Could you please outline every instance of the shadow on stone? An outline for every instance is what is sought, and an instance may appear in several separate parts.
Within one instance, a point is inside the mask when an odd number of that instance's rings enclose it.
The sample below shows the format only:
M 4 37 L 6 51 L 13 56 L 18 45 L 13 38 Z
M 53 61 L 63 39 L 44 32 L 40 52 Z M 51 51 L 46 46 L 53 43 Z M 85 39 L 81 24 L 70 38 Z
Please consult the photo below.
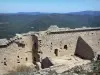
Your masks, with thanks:
M 94 53 L 91 47 L 80 37 L 79 37 L 77 41 L 76 50 L 75 51 L 75 55 L 83 59 L 92 60 L 94 57 Z
M 44 69 L 45 68 L 49 68 L 50 66 L 54 66 L 53 65 L 49 58 L 47 56 L 46 58 L 42 60 L 41 64 L 41 68 Z

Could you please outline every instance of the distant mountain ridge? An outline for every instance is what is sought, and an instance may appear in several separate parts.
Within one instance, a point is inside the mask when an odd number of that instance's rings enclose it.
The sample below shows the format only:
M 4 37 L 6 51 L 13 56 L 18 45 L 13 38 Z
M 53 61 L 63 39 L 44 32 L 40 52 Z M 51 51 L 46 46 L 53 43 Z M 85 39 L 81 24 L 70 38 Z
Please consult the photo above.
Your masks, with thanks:
M 45 30 L 49 27 L 51 26 L 49 25 L 58 25 L 58 27 L 62 27 L 77 28 L 84 27 L 82 26 L 89 27 L 100 27 L 100 11 L 83 11 L 81 12 L 64 13 L 53 13 L 37 12 L 27 12 L 11 13 L 0 13 L 0 38 L 7 38 L 11 37 L 17 33 L 24 33 L 30 31 L 36 31 Z
M 68 14 L 79 15 L 89 15 L 96 16 L 100 16 L 100 11 L 82 11 L 78 12 L 72 12 Z
M 16 14 L 23 14 L 34 15 L 38 15 L 42 13 L 40 12 L 19 12 Z
M 34 15 L 47 14 L 67 14 L 80 15 L 89 15 L 96 16 L 100 16 L 100 11 L 82 11 L 78 12 L 74 12 L 64 13 L 52 13 L 40 12 L 20 12 L 17 14 L 23 14 Z
M 87 15 L 96 16 L 100 16 L 100 11 L 81 11 L 79 12 L 75 12 L 63 13 L 54 13 L 42 12 L 24 12 L 12 13 L 0 13 L 1 14 L 18 14 L 31 15 L 35 15 L 48 14 L 66 14 L 79 15 Z

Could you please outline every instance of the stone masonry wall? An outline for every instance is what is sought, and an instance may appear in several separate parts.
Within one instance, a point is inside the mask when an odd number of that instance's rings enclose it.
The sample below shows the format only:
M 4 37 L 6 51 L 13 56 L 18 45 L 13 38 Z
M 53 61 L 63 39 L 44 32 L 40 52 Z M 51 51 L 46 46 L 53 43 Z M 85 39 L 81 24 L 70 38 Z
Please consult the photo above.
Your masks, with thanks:
M 16 40 L 15 39 L 16 42 L 11 43 L 8 47 L 4 48 L 0 48 L 0 74 L 3 73 L 7 72 L 8 71 L 16 69 L 17 66 L 22 65 L 33 65 L 32 62 L 32 48 L 33 44 L 32 37 L 30 36 L 23 36 L 22 39 Z M 24 44 L 25 45 L 20 46 L 22 45 L 17 43 L 20 42 Z
M 83 37 L 81 38 L 85 40 L 83 41 L 86 41 L 86 44 L 87 42 L 94 51 L 95 52 L 99 51 L 100 43 L 100 30 L 96 31 L 90 31 L 78 32 L 64 33 L 59 33 L 61 34 L 57 33 L 55 34 L 51 33 L 53 34 L 48 34 L 42 35 L 40 36 L 41 40 L 41 46 L 39 46 L 39 48 L 42 52 L 43 53 L 42 56 L 44 59 L 47 55 L 49 57 L 53 57 L 67 55 L 74 55 L 75 51 L 78 38 L 79 36 Z M 57 51 L 59 52 L 55 52 L 55 50 Z M 58 54 L 55 54 L 56 53 Z
M 22 65 L 27 65 L 29 66 L 34 64 L 32 63 L 36 64 L 36 62 L 41 62 L 44 58 L 49 57 L 58 57 L 66 55 L 66 56 L 70 56 L 75 54 L 76 47 L 78 38 L 79 38 L 79 36 L 91 47 L 94 53 L 94 54 L 99 51 L 100 51 L 99 49 L 100 45 L 100 30 L 91 31 L 93 30 L 89 31 L 79 32 L 78 31 L 76 32 L 72 32 L 68 33 L 70 32 L 58 33 L 56 31 L 55 35 L 54 33 L 49 34 L 51 33 L 47 31 L 41 31 L 37 33 L 36 34 L 38 35 L 33 34 L 24 36 L 23 35 L 21 39 L 14 40 L 14 42 L 13 42 L 8 46 L 4 48 L 0 48 L 0 73 L 5 73 L 5 72 L 16 68 L 17 66 Z

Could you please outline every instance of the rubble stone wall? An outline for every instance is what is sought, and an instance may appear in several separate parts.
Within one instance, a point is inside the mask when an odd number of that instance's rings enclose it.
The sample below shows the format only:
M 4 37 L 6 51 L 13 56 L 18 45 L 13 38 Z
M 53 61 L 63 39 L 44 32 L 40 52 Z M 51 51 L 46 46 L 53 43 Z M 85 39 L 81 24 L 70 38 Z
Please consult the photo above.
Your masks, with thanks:
M 18 41 L 18 39 L 13 42 L 8 46 L 4 48 L 0 48 L 0 73 L 3 73 L 4 71 L 4 73 L 8 71 L 16 69 L 17 66 L 22 65 L 32 65 L 32 48 L 33 44 L 32 37 L 30 36 L 23 36 L 21 40 L 20 38 Z M 20 44 L 22 44 L 26 45 L 24 46 Z
M 22 65 L 33 65 L 33 63 L 36 64 L 36 62 L 41 62 L 44 58 L 49 57 L 53 58 L 54 57 L 60 57 L 66 55 L 66 56 L 70 56 L 75 54 L 76 47 L 77 45 L 77 41 L 80 36 L 89 46 L 90 46 L 94 53 L 94 54 L 99 51 L 100 47 L 100 31 L 99 29 L 97 30 L 92 30 L 88 31 L 90 30 L 85 31 L 85 29 L 83 32 L 81 31 L 78 32 L 78 29 L 77 32 L 72 32 L 74 31 L 68 32 L 66 32 L 62 33 L 64 32 L 57 33 L 59 32 L 53 33 L 51 33 L 47 31 L 43 31 L 43 32 L 41 31 L 37 33 L 29 35 L 22 36 L 22 37 L 19 35 L 17 35 L 21 37 L 20 39 L 15 39 L 9 46 L 2 48 L 0 48 L 0 73 L 5 73 L 3 72 L 8 71 L 16 68 L 17 66 Z M 83 49 L 77 49 L 80 50 L 80 52 L 78 53 L 84 52 L 85 55 L 85 51 L 81 51 Z
M 53 34 L 54 33 L 50 34 L 46 34 L 41 36 L 41 46 L 39 46 L 39 48 L 42 52 L 43 53 L 42 57 L 47 57 L 45 56 L 54 57 L 61 56 L 66 55 L 74 55 L 76 48 L 77 42 L 79 35 L 83 40 L 84 38 L 84 40 L 94 51 L 95 52 L 99 51 L 100 45 L 100 30 L 96 30 L 98 31 L 89 31 L 79 32 L 75 32 L 67 33 L 69 32 L 64 33 L 60 33 L 59 35 L 59 33 Z M 56 56 L 55 51 L 55 50 L 58 50 L 57 54 L 58 52 L 57 56 Z

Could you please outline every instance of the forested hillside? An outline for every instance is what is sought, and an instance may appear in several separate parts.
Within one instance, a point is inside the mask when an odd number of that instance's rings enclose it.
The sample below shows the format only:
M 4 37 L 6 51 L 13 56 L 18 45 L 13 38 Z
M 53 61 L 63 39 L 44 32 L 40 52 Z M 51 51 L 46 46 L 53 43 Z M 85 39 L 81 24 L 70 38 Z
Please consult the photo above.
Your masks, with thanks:
M 74 28 L 86 26 L 87 27 L 100 27 L 100 16 L 98 15 L 81 14 L 72 13 L 64 14 L 50 13 L 46 14 L 46 13 L 41 14 L 43 13 L 39 14 L 40 13 L 36 14 L 36 13 L 34 14 L 30 13 L 32 14 L 23 13 L 25 14 L 21 13 L 16 13 L 18 14 L 0 14 L 0 38 L 9 37 L 11 37 L 17 33 L 22 33 L 30 31 L 34 31 L 45 30 L 51 25 L 58 25 L 60 27 L 67 27 Z

